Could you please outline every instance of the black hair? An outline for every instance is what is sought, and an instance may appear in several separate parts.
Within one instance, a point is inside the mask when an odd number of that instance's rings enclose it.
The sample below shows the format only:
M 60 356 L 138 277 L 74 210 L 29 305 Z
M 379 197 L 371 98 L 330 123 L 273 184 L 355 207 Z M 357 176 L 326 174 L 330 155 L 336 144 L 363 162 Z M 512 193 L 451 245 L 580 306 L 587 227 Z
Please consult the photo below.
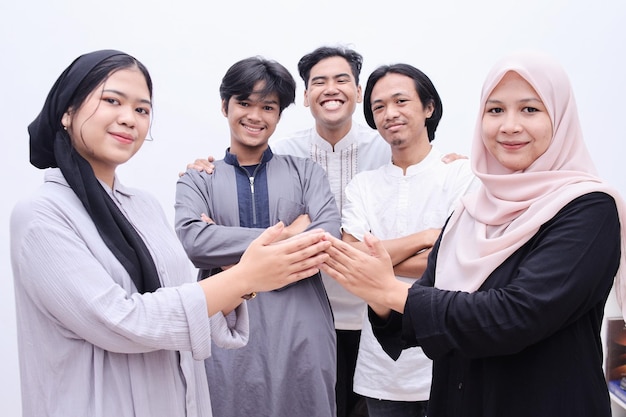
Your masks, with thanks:
M 278 94 L 280 114 L 285 108 L 294 103 L 296 86 L 295 80 L 288 70 L 282 65 L 275 61 L 256 56 L 241 60 L 232 65 L 227 71 L 223 78 L 219 89 L 221 98 L 224 102 L 225 110 L 228 111 L 228 103 L 231 97 L 235 96 L 239 100 L 247 100 L 251 94 L 258 93 L 263 97 L 273 93 Z M 264 88 L 260 91 L 254 91 L 254 87 L 260 81 L 264 81 Z
M 347 61 L 351 68 L 352 73 L 355 79 L 356 85 L 359 85 L 359 79 L 363 61 L 362 55 L 351 49 L 343 47 L 334 47 L 324 46 L 316 49 L 310 53 L 303 56 L 298 63 L 298 71 L 305 84 L 305 88 L 308 88 L 309 79 L 312 67 L 324 59 L 337 56 L 343 58 Z
M 408 77 L 414 80 L 415 88 L 423 106 L 426 107 L 431 103 L 434 109 L 430 118 L 426 119 L 426 123 L 429 141 L 432 142 L 435 138 L 435 131 L 441 119 L 443 110 L 440 97 L 435 87 L 429 77 L 420 70 L 408 64 L 397 63 L 397 64 L 380 66 L 371 73 L 368 79 L 365 90 L 363 108 L 366 121 L 371 128 L 376 129 L 375 123 L 371 106 L 371 97 L 372 91 L 375 85 L 381 78 L 390 73 L 400 74 Z

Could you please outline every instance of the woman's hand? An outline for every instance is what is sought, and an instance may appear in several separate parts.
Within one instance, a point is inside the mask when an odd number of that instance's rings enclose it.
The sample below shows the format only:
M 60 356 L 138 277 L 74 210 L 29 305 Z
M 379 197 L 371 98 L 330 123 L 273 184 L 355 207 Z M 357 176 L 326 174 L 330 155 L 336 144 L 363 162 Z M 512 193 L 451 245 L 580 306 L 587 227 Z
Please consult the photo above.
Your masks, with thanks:
M 238 264 L 228 271 L 236 269 L 247 277 L 250 292 L 257 291 L 270 291 L 311 276 L 319 272 L 319 265 L 329 258 L 325 251 L 330 247 L 331 243 L 325 239 L 325 232 L 321 229 L 316 229 L 298 234 L 288 239 L 278 241 L 284 228 L 284 224 L 281 222 L 266 229 L 261 235 L 252 242 L 242 256 Z

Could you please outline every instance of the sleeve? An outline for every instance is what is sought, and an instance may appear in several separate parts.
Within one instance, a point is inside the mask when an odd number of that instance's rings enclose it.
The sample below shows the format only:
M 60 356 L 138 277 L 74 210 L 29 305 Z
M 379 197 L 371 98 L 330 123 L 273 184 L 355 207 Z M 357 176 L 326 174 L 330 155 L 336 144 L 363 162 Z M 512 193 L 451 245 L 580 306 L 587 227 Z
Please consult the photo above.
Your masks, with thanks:
M 304 159 L 306 169 L 304 172 L 303 200 L 307 206 L 305 211 L 310 215 L 311 222 L 307 230 L 318 228 L 322 229 L 336 237 L 340 237 L 340 231 L 341 217 L 334 197 L 331 191 L 329 182 L 325 172 L 321 166 L 315 162 L 309 159 Z
M 364 175 L 358 174 L 347 184 L 345 191 L 345 199 L 342 211 L 342 231 L 349 234 L 362 241 L 366 232 L 370 231 L 369 223 L 366 209 L 367 205 L 364 200 L 364 194 L 361 184 L 364 179 Z
M 214 343 L 221 348 L 232 349 L 242 347 L 246 345 L 249 339 L 249 320 L 247 302 L 243 302 L 232 312 L 225 316 L 219 312 L 210 318 L 212 338 Z
M 219 222 L 218 214 L 212 209 L 223 201 L 211 201 L 218 196 L 213 195 L 211 184 L 212 179 L 207 176 L 219 174 L 207 174 L 190 170 L 178 180 L 176 187 L 175 218 L 175 227 L 177 235 L 194 266 L 201 269 L 210 269 L 237 263 L 251 242 L 262 233 L 263 229 L 259 229 L 206 223 L 201 218 L 202 213 Z M 228 168 L 220 165 L 220 170 Z
M 406 345 L 420 345 L 429 358 L 436 359 L 455 349 L 468 357 L 482 357 L 515 353 L 543 339 L 576 321 L 595 308 L 602 310 L 619 264 L 620 252 L 620 227 L 615 201 L 604 193 L 593 193 L 578 198 L 566 206 L 550 221 L 542 226 L 536 235 L 513 255 L 519 262 L 507 266 L 511 258 L 493 273 L 479 291 L 472 293 L 440 290 L 422 285 L 433 279 L 434 262 L 429 258 L 429 267 L 423 277 L 410 289 L 403 318 L 403 339 Z
M 211 333 L 204 294 L 198 283 L 188 283 L 175 287 L 164 287 L 153 293 L 130 293 L 131 280 L 127 273 L 99 239 L 89 239 L 93 234 L 83 237 L 83 232 L 90 232 L 67 221 L 67 216 L 73 214 L 30 206 L 21 206 L 12 220 L 12 228 L 15 232 L 12 242 L 12 257 L 16 282 L 19 292 L 37 311 L 31 319 L 48 320 L 64 338 L 84 340 L 105 350 L 120 353 L 140 353 L 163 349 L 170 350 L 190 351 L 197 360 L 210 356 Z

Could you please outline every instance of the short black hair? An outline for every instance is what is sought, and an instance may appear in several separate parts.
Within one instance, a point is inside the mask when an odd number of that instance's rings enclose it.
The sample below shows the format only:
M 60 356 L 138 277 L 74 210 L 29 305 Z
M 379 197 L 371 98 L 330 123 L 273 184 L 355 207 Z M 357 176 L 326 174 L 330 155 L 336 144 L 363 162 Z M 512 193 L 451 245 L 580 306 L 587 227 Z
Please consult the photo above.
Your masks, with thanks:
M 359 85 L 359 78 L 362 67 L 363 59 L 362 55 L 351 49 L 344 47 L 334 47 L 324 46 L 316 49 L 310 53 L 303 56 L 298 63 L 298 71 L 305 84 L 305 88 L 307 88 L 312 67 L 324 59 L 337 56 L 343 58 L 347 61 L 351 68 L 352 73 L 355 79 L 356 84 Z
M 239 100 L 247 100 L 252 93 L 256 93 L 253 87 L 260 81 L 264 81 L 264 89 L 258 93 L 263 97 L 273 93 L 278 94 L 280 114 L 285 108 L 294 103 L 295 99 L 296 82 L 288 70 L 278 62 L 264 58 L 259 56 L 255 56 L 238 61 L 229 68 L 223 78 L 219 89 L 221 98 L 225 103 L 225 110 L 228 111 L 228 102 L 233 95 Z
M 369 126 L 376 130 L 371 104 L 371 96 L 373 88 L 378 81 L 387 74 L 392 73 L 404 75 L 414 80 L 415 88 L 424 107 L 432 103 L 434 110 L 431 117 L 426 120 L 426 125 L 430 143 L 435 139 L 435 131 L 441 119 L 443 110 L 440 97 L 434 85 L 428 76 L 420 70 L 409 64 L 398 63 L 391 65 L 383 65 L 374 70 L 369 77 L 365 88 L 363 108 L 366 121 Z

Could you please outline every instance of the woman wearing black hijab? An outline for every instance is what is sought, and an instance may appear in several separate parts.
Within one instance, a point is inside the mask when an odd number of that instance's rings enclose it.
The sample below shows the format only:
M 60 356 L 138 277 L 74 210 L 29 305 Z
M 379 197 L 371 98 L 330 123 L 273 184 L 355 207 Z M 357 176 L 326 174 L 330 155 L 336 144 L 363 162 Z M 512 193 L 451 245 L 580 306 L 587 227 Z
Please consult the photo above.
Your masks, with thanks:
M 271 227 L 251 245 L 239 264 L 207 281 L 196 282 L 192 267 L 156 199 L 144 192 L 120 184 L 114 170 L 137 153 L 147 136 L 151 119 L 152 84 L 147 70 L 138 60 L 120 51 L 103 50 L 79 56 L 58 78 L 47 98 L 40 115 L 29 125 L 31 164 L 46 171 L 44 183 L 32 197 L 17 204 L 11 216 L 11 255 L 15 284 L 23 411 L 23 416 L 211 416 L 208 388 L 202 360 L 211 355 L 211 341 L 221 346 L 235 348 L 246 344 L 248 331 L 247 310 L 242 300 L 255 291 L 269 291 L 315 273 L 329 243 L 322 241 L 323 231 L 315 231 L 281 243 L 270 245 L 280 234 L 282 224 Z

